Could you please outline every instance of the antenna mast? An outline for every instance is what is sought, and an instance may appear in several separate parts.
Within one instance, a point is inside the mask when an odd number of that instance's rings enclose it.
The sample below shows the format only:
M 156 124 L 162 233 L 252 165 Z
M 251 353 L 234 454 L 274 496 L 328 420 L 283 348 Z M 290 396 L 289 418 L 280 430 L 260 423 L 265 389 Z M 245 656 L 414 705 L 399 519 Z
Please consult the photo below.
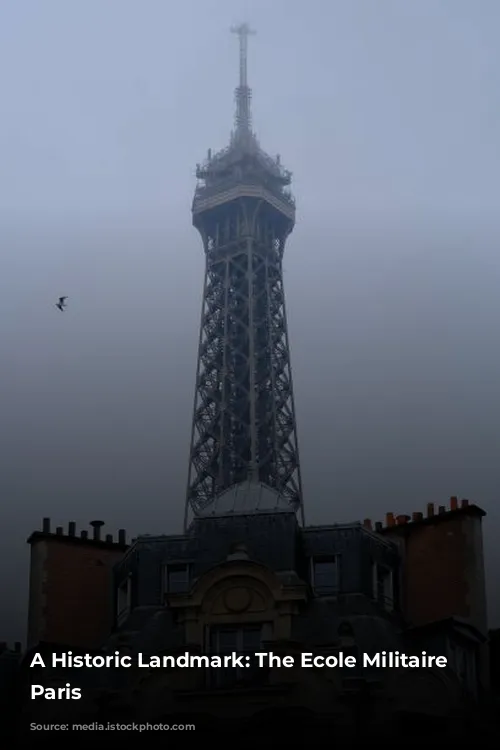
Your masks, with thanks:
M 256 34 L 246 22 L 231 28 L 231 32 L 237 34 L 239 38 L 240 58 L 240 68 L 239 85 L 236 89 L 235 94 L 236 103 L 235 132 L 237 138 L 251 134 L 251 90 L 248 85 L 247 76 L 247 50 L 248 36 Z

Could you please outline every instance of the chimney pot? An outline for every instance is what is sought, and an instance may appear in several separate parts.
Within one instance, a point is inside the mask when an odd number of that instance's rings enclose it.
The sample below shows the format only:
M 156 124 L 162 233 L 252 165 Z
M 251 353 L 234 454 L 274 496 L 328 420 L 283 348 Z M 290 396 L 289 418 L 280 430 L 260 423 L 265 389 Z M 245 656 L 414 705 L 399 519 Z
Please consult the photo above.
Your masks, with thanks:
M 461 507 L 464 508 L 468 507 L 469 505 L 469 500 L 467 499 L 462 499 L 461 503 Z
M 50 518 L 43 518 L 42 527 L 43 533 L 50 533 L 50 529 L 51 523 Z
M 106 543 L 111 544 L 113 543 L 113 535 L 111 534 L 107 534 L 105 538 Z
M 450 496 L 450 510 L 454 511 L 458 509 L 458 499 L 456 496 L 452 496 L 451 498 Z
M 427 506 L 427 517 L 429 518 L 434 516 L 435 512 L 435 510 L 434 503 L 428 503 Z
M 421 512 L 413 512 L 412 517 L 413 522 L 417 522 L 422 520 L 423 518 L 423 513 Z
M 93 528 L 93 539 L 98 542 L 101 538 L 101 528 L 104 524 L 104 521 L 96 520 L 90 522 L 90 524 Z
M 56 526 L 56 535 L 63 535 L 64 533 L 63 527 L 62 526 L 58 526 L 57 528 Z
M 392 513 L 387 513 L 386 516 L 386 525 L 387 527 L 391 527 L 395 525 L 395 521 L 394 514 Z
M 80 535 L 81 539 L 85 539 L 84 540 L 88 539 L 88 531 L 86 530 L 82 530 Z
M 76 532 L 76 526 L 75 522 L 69 522 L 68 529 L 68 536 L 73 537 L 75 536 Z
M 371 519 L 364 519 L 363 524 L 364 527 L 370 530 L 372 529 L 372 523 Z
M 446 507 L 444 506 L 439 506 L 438 511 L 439 514 L 445 514 L 446 512 Z
M 405 515 L 398 515 L 396 521 L 397 519 L 397 525 L 403 525 L 407 523 L 410 519 L 409 516 Z
M 383 528 L 383 523 L 379 521 L 378 520 L 375 524 L 375 531 L 378 532 L 382 532 Z
M 118 532 L 118 541 L 120 545 L 125 545 L 126 543 L 126 532 L 124 529 L 120 529 Z

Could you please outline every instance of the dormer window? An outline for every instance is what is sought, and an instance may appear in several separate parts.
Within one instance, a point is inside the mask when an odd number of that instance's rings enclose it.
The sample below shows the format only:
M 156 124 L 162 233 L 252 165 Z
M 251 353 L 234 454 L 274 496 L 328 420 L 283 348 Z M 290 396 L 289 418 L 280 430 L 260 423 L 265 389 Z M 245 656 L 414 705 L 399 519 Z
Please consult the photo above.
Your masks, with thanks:
M 339 560 L 338 556 L 326 556 L 324 557 L 314 557 L 311 562 L 311 583 L 314 591 L 320 594 L 332 594 L 337 592 L 339 588 Z
M 186 563 L 179 564 L 168 564 L 165 566 L 164 579 L 164 593 L 167 594 L 186 593 L 189 589 L 190 579 L 190 566 Z

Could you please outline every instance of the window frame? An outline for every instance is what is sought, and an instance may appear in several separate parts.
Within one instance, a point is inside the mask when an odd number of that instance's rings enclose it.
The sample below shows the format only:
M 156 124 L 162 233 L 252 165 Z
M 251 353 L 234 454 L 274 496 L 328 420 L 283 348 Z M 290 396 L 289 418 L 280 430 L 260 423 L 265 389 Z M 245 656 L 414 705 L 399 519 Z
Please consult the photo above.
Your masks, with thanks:
M 223 657 L 232 653 L 252 656 L 258 651 L 262 651 L 268 622 L 236 622 L 229 624 L 211 624 L 206 627 L 206 650 L 210 655 Z M 209 687 L 224 689 L 232 688 L 237 684 L 245 687 L 257 677 L 266 677 L 263 670 L 258 668 L 254 658 L 250 667 L 233 667 L 210 668 L 207 672 L 207 679 Z M 224 633 L 236 632 L 235 646 L 220 648 L 220 636 Z M 259 643 L 255 643 L 252 648 L 245 648 L 245 632 L 259 631 Z M 214 647 L 214 635 L 217 642 Z
M 372 595 L 374 600 L 383 607 L 386 611 L 390 612 L 394 611 L 395 605 L 395 590 L 394 569 L 390 566 L 381 562 L 373 561 L 372 572 Z M 384 579 L 380 582 L 379 577 L 380 570 L 384 572 Z M 385 592 L 389 588 L 389 593 Z
M 181 561 L 170 561 L 162 565 L 162 592 L 164 600 L 168 596 L 172 595 L 188 593 L 190 588 L 191 576 L 191 570 L 192 566 L 191 562 Z M 185 572 L 185 585 L 180 584 L 172 587 L 170 584 L 169 576 L 173 571 L 173 569 L 184 570 Z
M 310 559 L 310 575 L 311 587 L 317 595 L 337 595 L 340 591 L 340 585 L 341 581 L 340 574 L 340 560 L 341 556 L 337 554 L 313 555 Z M 316 566 L 323 564 L 335 564 L 335 581 L 330 585 L 318 584 L 316 580 Z

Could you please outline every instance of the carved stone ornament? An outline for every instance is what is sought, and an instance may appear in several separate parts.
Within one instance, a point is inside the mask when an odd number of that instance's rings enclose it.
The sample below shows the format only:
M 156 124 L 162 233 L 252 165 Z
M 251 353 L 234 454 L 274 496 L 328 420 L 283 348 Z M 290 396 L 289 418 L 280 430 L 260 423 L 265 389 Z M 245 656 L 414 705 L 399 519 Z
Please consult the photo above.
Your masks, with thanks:
M 240 613 L 246 611 L 250 606 L 253 598 L 251 590 L 245 587 L 239 587 L 237 588 L 232 588 L 225 592 L 224 597 L 224 604 L 228 611 L 235 613 Z

